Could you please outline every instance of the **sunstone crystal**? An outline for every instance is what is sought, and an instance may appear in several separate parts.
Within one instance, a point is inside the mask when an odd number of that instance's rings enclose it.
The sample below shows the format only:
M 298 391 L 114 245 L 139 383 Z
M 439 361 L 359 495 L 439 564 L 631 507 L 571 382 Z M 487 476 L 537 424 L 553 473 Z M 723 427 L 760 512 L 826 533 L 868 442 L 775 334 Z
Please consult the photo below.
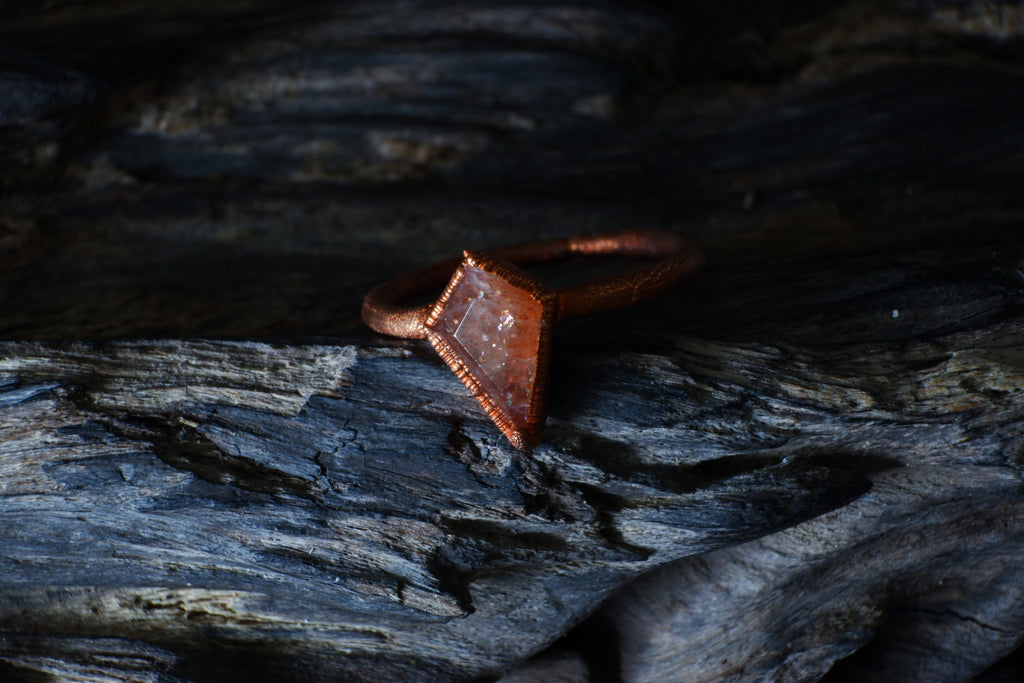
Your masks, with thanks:
M 431 326 L 435 333 L 443 339 L 501 412 L 505 414 L 518 430 L 526 429 L 534 385 L 536 380 L 543 306 L 526 291 L 510 283 L 498 275 L 467 263 L 462 277 L 452 290 L 445 306 Z

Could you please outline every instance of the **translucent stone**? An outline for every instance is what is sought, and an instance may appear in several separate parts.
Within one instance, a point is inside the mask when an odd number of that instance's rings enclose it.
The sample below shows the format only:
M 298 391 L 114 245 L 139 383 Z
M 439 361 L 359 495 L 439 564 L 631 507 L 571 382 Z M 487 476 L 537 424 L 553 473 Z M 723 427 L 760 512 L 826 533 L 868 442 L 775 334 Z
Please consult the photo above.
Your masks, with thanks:
M 543 306 L 526 292 L 495 274 L 467 264 L 463 277 L 453 290 L 447 303 L 432 327 L 434 331 L 446 340 L 492 401 L 519 430 L 525 430 L 536 378 Z

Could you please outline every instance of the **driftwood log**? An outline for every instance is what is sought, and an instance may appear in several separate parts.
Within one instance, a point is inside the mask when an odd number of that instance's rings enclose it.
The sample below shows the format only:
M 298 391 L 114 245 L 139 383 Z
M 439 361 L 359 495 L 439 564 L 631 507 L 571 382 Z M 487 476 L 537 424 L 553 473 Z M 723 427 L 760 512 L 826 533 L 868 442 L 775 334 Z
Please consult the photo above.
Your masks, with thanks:
M 1024 9 L 984 2 L 731 3 L 728 7 L 594 2 L 124 2 L 0 5 L 0 345 L 0 681 L 216 681 L 235 680 L 1016 681 L 1024 667 L 1024 261 L 1018 229 L 1024 216 Z M 688 287 L 630 310 L 567 323 L 556 332 L 546 439 L 528 455 L 512 449 L 425 344 L 376 337 L 359 323 L 360 297 L 381 279 L 469 248 L 633 226 L 686 231 L 709 250 L 708 269 Z M 617 267 L 600 261 L 540 272 L 555 283 Z

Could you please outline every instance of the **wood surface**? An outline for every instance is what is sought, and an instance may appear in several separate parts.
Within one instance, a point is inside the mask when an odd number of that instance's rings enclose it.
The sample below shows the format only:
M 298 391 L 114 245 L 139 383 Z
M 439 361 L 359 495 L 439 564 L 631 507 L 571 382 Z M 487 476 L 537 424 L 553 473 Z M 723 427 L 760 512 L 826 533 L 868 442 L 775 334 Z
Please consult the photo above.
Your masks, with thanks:
M 735 681 L 1014 681 L 1021 675 L 1024 628 L 1024 393 L 1024 262 L 1019 228 L 1024 210 L 1024 12 L 1017 5 L 975 2 L 682 3 L 542 2 L 157 2 L 0 3 L 0 379 L 0 681 L 392 681 L 396 680 Z M 361 296 L 384 278 L 470 249 L 630 226 L 674 230 L 701 240 L 711 257 L 704 274 L 684 288 L 631 309 L 564 323 L 555 333 L 546 438 L 531 454 L 513 450 L 424 343 L 387 339 L 365 330 L 358 317 Z M 600 259 L 537 272 L 558 286 L 621 267 Z

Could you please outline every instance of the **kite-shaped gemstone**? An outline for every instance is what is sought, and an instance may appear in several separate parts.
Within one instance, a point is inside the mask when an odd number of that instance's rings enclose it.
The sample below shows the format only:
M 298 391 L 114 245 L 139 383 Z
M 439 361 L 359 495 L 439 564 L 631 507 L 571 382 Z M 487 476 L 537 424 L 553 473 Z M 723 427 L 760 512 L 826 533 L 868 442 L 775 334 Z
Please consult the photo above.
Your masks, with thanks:
M 478 399 L 494 422 L 518 448 L 529 449 L 539 436 L 551 324 L 554 313 L 555 297 L 517 268 L 480 255 L 467 253 L 442 296 L 429 314 L 426 323 L 430 342 L 449 366 Z

